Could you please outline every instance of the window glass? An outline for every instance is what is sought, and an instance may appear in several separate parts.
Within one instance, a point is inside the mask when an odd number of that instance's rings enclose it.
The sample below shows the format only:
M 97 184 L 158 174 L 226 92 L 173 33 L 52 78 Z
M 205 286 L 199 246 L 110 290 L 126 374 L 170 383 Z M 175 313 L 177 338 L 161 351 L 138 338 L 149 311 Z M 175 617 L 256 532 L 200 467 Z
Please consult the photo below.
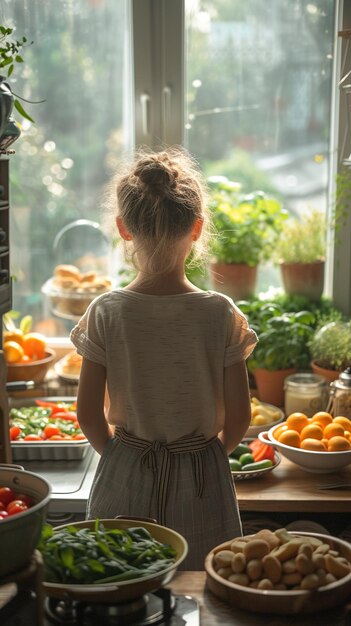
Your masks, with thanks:
M 20 101 L 35 123 L 24 120 L 15 111 L 14 116 L 22 125 L 22 137 L 12 146 L 16 153 L 10 157 L 11 205 L 11 269 L 14 280 L 13 309 L 33 316 L 35 328 L 49 335 L 66 335 L 74 322 L 53 309 L 53 302 L 42 293 L 42 287 L 52 275 L 57 264 L 74 262 L 89 253 L 94 259 L 86 259 L 85 268 L 97 261 L 105 272 L 105 258 L 110 248 L 100 230 L 100 217 L 101 196 L 106 182 L 114 172 L 119 155 L 131 146 L 132 126 L 130 99 L 130 71 L 127 4 L 122 0 L 8 0 L 2 2 L 2 23 L 15 29 L 14 35 L 17 40 L 25 36 L 29 40 L 22 53 L 24 63 L 16 67 L 13 77 L 18 77 L 15 84 L 11 79 L 13 91 L 30 101 L 45 101 L 37 104 Z
M 308 0 L 203 0 L 186 0 L 186 82 L 185 113 L 186 145 L 199 159 L 206 175 L 222 175 L 240 183 L 244 192 L 263 190 L 276 196 L 293 215 L 310 208 L 327 211 L 328 161 L 332 80 L 332 63 L 334 20 L 334 2 L 327 0 L 312 2 Z M 266 266 L 260 275 L 258 289 L 266 290 L 271 285 L 280 286 L 280 278 L 277 270 Z

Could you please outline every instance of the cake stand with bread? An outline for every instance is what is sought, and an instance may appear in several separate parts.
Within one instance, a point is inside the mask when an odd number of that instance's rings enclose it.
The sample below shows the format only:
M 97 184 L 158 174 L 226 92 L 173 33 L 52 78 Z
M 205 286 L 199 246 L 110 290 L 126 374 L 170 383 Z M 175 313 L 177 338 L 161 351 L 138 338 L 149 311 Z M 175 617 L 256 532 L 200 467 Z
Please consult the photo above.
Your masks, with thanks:
M 53 313 L 60 317 L 74 320 L 81 317 L 85 312 L 90 303 L 99 295 L 111 290 L 112 286 L 112 280 L 106 275 L 101 275 L 94 271 L 81 272 L 77 266 L 69 264 L 58 264 L 54 269 L 54 275 L 46 281 L 42 288 L 42 292 L 49 300 Z

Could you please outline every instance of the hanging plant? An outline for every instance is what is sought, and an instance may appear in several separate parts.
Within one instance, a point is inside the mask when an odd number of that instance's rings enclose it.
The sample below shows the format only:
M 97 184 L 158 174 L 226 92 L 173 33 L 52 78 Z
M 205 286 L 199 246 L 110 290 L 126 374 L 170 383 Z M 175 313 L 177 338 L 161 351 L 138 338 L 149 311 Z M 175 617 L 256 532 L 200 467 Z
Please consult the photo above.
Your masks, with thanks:
M 24 36 L 20 39 L 13 38 L 14 29 L 0 25 L 0 72 L 5 69 L 7 85 L 11 83 L 11 79 L 18 65 L 21 65 L 25 62 L 22 56 L 22 52 L 25 47 L 31 46 L 34 42 L 29 40 Z M 27 100 L 15 93 L 10 86 L 14 99 L 14 107 L 21 116 L 33 123 L 35 123 L 33 119 L 24 108 L 20 101 L 27 102 L 31 104 L 38 104 L 45 101 L 37 101 L 35 102 Z

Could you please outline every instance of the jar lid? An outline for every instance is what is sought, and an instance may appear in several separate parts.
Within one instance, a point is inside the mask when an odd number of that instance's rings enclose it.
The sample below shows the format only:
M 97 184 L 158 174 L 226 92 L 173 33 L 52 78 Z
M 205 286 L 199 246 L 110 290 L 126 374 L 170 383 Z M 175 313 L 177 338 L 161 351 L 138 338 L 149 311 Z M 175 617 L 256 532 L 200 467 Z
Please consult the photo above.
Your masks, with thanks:
M 340 373 L 339 377 L 340 378 L 333 382 L 335 382 L 335 386 L 340 388 L 351 387 L 351 367 L 347 367 L 344 371 Z
M 308 389 L 319 387 L 324 387 L 327 383 L 326 379 L 322 376 L 313 373 L 307 372 L 300 372 L 287 376 L 284 383 L 284 388 L 290 387 L 295 388 L 308 387 Z

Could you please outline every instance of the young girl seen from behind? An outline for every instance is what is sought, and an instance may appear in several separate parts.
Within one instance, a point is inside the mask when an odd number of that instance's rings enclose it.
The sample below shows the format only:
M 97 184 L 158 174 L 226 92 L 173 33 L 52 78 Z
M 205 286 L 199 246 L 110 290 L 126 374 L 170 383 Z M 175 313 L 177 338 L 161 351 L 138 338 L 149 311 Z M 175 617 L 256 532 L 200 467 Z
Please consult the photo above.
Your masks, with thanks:
M 209 226 L 205 187 L 194 161 L 185 150 L 173 148 L 156 153 L 138 153 L 135 158 L 117 178 L 116 189 L 117 199 L 116 222 L 120 235 L 131 248 L 137 276 L 126 288 L 119 288 L 96 298 L 72 332 L 71 339 L 83 358 L 77 402 L 78 419 L 83 432 L 101 456 L 90 494 L 87 512 L 87 518 L 113 518 L 118 515 L 148 517 L 179 532 L 188 541 L 189 553 L 181 568 L 191 570 L 204 569 L 204 557 L 214 546 L 241 534 L 241 524 L 227 456 L 245 436 L 250 420 L 250 400 L 245 360 L 254 349 L 257 339 L 243 315 L 230 298 L 219 293 L 199 289 L 186 278 L 184 264 L 191 251 L 195 257 L 200 244 L 206 242 Z M 110 400 L 108 408 L 104 409 L 105 386 Z

